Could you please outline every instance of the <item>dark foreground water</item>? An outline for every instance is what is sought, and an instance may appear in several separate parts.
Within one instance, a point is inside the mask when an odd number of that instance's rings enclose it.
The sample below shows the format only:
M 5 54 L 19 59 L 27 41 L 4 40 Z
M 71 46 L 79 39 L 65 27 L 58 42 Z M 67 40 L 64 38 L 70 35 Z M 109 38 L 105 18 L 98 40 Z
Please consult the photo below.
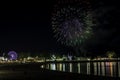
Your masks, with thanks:
M 73 61 L 67 62 L 63 61 L 59 62 L 53 62 L 52 60 L 52 62 L 30 63 L 23 63 L 25 64 L 19 63 L 21 64 L 13 63 L 8 63 L 0 64 L 0 80 L 49 80 L 47 79 L 52 80 L 120 80 L 120 78 L 118 77 L 111 77 L 103 76 L 86 75 L 87 74 L 92 74 L 92 72 L 94 73 L 93 69 L 91 68 L 95 68 L 90 66 L 93 64 L 89 63 L 89 64 L 85 62 L 80 63 L 75 61 L 74 63 Z M 45 68 L 40 68 L 40 66 L 44 67 Z M 79 73 L 85 73 L 83 74 L 77 74 Z M 46 68 L 48 69 L 43 69 Z M 47 70 L 50 69 L 52 70 Z M 76 73 L 71 73 L 74 72 Z M 117 66 L 117 63 L 116 64 Z M 89 69 L 88 67 L 89 66 Z M 59 71 L 56 71 L 57 70 Z M 117 73 L 117 70 L 116 71 Z M 67 72 L 64 72 L 65 71 Z
M 120 77 L 120 62 L 118 61 L 116 62 L 91 62 L 93 63 L 89 62 L 83 62 L 85 63 L 81 62 L 83 63 L 79 62 L 75 63 L 74 62 L 64 63 L 49 63 L 44 66 L 44 64 L 42 67 L 47 69 L 60 71 L 69 72 L 77 73 L 88 74 L 96 75 L 105 76 L 116 77 Z

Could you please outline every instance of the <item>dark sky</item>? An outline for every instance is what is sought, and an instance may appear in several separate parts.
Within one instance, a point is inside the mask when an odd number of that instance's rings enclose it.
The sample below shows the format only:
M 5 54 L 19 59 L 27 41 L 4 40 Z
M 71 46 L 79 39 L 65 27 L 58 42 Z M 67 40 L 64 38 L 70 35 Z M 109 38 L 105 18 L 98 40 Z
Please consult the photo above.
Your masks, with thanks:
M 10 51 L 8 50 L 23 51 L 33 51 L 50 50 L 59 49 L 58 45 L 56 41 L 53 37 L 53 35 L 51 27 L 51 15 L 53 3 L 55 1 L 51 0 L 42 0 L 39 2 L 15 2 L 4 2 L 0 4 L 2 4 L 0 7 L 0 50 L 5 51 L 5 50 Z M 119 50 L 120 46 L 120 38 L 119 33 L 120 26 L 119 22 L 120 16 L 120 12 L 118 8 L 119 6 L 118 2 L 114 2 L 116 1 L 114 0 L 110 2 L 104 1 L 98 2 L 98 0 L 94 0 L 93 3 L 93 8 L 96 12 L 96 13 L 100 14 L 95 16 L 98 18 L 99 25 L 98 26 L 94 28 L 95 37 L 91 41 L 88 46 L 91 52 L 93 50 L 97 51 L 106 49 L 109 50 L 115 49 Z M 109 12 L 109 8 L 113 10 L 111 10 Z M 100 13 L 103 11 L 103 14 Z M 106 8 L 107 6 L 107 10 Z M 105 15 L 104 13 L 105 11 Z
M 29 51 L 36 51 L 52 49 L 56 46 L 54 42 L 53 44 L 54 40 L 53 37 L 50 23 L 51 13 L 52 2 L 51 2 L 47 0 L 47 3 L 46 1 L 42 1 L 38 3 L 35 3 L 35 4 L 31 2 L 29 3 L 18 3 L 20 2 L 14 3 L 10 2 L 7 3 L 5 2 L 1 5 L 0 10 L 0 48 L 1 48 L 0 50 L 6 50 Z
M 95 10 L 96 21 L 98 22 L 98 25 L 93 28 L 94 32 L 94 36 L 93 39 L 88 42 L 90 42 L 88 46 L 87 44 L 89 50 L 93 52 L 96 52 L 102 54 L 100 53 L 105 53 L 107 51 L 115 51 L 116 53 L 120 53 L 120 20 L 119 22 L 120 16 L 120 11 L 119 7 L 120 7 L 118 0 L 103 1 L 101 0 L 102 1 L 92 0 L 94 1 L 93 4 L 93 10 Z

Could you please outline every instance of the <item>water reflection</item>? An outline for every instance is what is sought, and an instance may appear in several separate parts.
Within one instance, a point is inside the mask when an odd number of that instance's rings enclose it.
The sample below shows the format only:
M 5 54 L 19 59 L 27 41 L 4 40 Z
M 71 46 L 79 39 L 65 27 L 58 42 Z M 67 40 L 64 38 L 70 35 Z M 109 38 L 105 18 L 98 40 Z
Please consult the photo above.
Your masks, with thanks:
M 118 74 L 120 78 L 120 62 L 118 62 Z
M 87 74 L 90 74 L 90 63 L 87 63 Z
M 95 62 L 93 63 L 94 67 L 93 65 L 94 69 L 94 75 L 97 75 L 97 63 Z
M 72 63 L 68 64 L 70 65 L 70 72 L 72 72 Z
M 92 62 L 88 62 L 86 63 L 58 63 L 54 64 L 56 63 L 47 64 L 44 68 L 50 69 L 51 70 L 55 70 L 67 72 L 81 73 L 84 74 L 91 74 L 105 76 L 109 76 L 120 77 L 120 71 L 119 66 L 120 68 L 120 62 L 94 62 L 90 63 Z
M 53 62 L 51 65 L 50 63 L 50 69 L 52 70 L 56 70 L 56 66 Z
M 78 63 L 78 73 L 80 73 L 80 63 Z
M 116 76 L 117 75 L 116 72 L 116 66 L 117 68 L 116 62 L 106 62 L 106 76 Z
M 59 67 L 59 71 L 62 71 L 62 64 L 60 62 Z
M 101 73 L 102 71 L 101 75 L 104 76 L 105 74 L 105 64 L 106 63 L 102 62 L 101 63 L 102 68 L 101 66 Z

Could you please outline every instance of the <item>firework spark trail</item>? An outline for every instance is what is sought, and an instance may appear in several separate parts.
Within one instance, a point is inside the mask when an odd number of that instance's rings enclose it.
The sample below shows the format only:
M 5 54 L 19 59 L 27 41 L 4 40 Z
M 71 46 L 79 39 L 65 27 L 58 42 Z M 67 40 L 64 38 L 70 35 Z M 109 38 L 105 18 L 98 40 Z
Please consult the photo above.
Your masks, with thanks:
M 83 1 L 77 3 L 77 1 L 78 1 L 80 0 L 76 0 L 75 4 L 73 0 L 73 2 L 68 1 L 70 0 L 65 1 L 61 0 L 61 2 L 58 2 L 60 3 L 56 5 L 58 6 L 55 6 L 52 18 L 52 25 L 55 35 L 55 36 L 59 42 L 60 41 L 63 45 L 64 44 L 68 46 L 73 46 L 80 45 L 93 34 L 92 29 L 93 23 L 92 16 L 92 12 L 90 10 L 89 2 L 85 1 L 81 2 Z M 88 5 L 87 7 L 84 5 Z

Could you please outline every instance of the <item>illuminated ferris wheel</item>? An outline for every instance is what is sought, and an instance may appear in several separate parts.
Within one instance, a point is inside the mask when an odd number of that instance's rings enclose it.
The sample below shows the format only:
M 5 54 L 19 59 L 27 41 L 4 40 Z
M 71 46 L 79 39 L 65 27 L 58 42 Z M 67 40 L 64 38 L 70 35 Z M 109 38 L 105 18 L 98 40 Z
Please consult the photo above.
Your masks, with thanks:
M 18 57 L 16 52 L 14 51 L 10 51 L 8 52 L 8 56 L 9 58 L 7 59 L 12 60 L 16 60 L 17 58 Z

